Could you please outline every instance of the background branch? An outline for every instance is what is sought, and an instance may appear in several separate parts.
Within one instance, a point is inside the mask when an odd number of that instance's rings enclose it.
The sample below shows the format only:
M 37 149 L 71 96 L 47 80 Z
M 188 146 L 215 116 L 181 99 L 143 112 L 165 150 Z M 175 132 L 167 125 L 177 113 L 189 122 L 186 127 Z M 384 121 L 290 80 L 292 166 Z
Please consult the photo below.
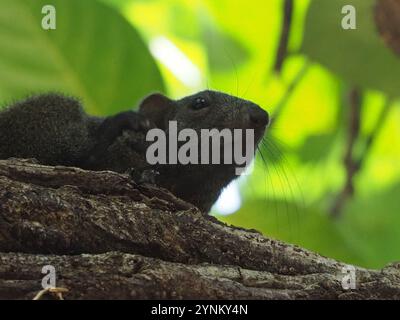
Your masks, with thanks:
M 274 68 L 275 72 L 279 74 L 281 72 L 283 64 L 286 58 L 288 49 L 288 45 L 290 37 L 290 31 L 292 23 L 293 9 L 294 5 L 293 0 L 284 0 L 283 11 L 283 15 L 282 26 L 279 44 L 276 56 L 276 59 Z
M 343 207 L 348 198 L 352 197 L 354 194 L 354 183 L 353 179 L 359 168 L 358 163 L 354 159 L 354 149 L 360 134 L 361 115 L 362 99 L 362 93 L 357 88 L 353 88 L 350 92 L 349 99 L 348 133 L 345 155 L 343 161 L 346 172 L 346 179 L 344 187 L 337 197 L 331 210 L 332 216 L 336 218 L 340 216 Z
M 354 196 L 355 191 L 354 184 L 354 180 L 356 176 L 362 168 L 369 154 L 373 144 L 386 122 L 392 103 L 390 100 L 387 100 L 381 110 L 378 116 L 374 127 L 364 140 L 364 147 L 362 151 L 359 155 L 355 155 L 355 149 L 358 141 L 363 139 L 360 135 L 362 101 L 362 95 L 360 91 L 356 89 L 353 89 L 350 94 L 350 101 L 348 129 L 348 137 L 344 161 L 344 165 L 346 172 L 346 181 L 342 190 L 336 198 L 331 210 L 331 213 L 334 218 L 338 218 L 340 216 L 347 201 Z

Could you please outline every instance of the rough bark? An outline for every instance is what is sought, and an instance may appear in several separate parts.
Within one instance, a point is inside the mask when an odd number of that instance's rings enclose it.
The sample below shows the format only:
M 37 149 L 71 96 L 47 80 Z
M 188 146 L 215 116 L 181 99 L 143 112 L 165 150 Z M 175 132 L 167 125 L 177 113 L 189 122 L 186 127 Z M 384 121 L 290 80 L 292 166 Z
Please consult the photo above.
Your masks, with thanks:
M 75 168 L 43 166 L 28 160 L 10 159 L 0 161 L 0 253 L 0 299 L 30 299 L 41 289 L 42 269 L 43 265 L 54 265 L 57 276 L 57 286 L 70 290 L 63 296 L 68 299 L 113 298 L 133 299 L 154 298 L 200 298 L 209 299 L 220 298 L 229 299 L 256 298 L 260 299 L 363 298 L 400 299 L 400 265 L 394 264 L 379 271 L 356 268 L 356 289 L 345 291 L 342 286 L 344 264 L 297 247 L 264 237 L 255 231 L 228 226 L 207 215 L 162 189 L 150 186 L 136 185 L 129 176 L 110 172 L 92 172 Z

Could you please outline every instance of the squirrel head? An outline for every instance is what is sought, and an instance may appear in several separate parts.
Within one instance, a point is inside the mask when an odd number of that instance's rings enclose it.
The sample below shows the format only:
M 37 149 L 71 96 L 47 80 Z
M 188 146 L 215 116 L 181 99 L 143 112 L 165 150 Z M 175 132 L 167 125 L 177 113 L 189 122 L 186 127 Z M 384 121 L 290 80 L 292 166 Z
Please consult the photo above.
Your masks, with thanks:
M 242 146 L 245 146 L 247 151 L 246 129 L 252 129 L 254 133 L 253 147 L 256 147 L 263 136 L 269 121 L 268 113 L 252 102 L 220 92 L 207 90 L 178 100 L 173 100 L 161 94 L 153 94 L 144 99 L 140 107 L 139 112 L 152 122 L 158 128 L 169 134 L 169 121 L 175 121 L 179 132 L 185 129 L 191 129 L 196 131 L 200 138 L 202 129 L 216 129 L 221 132 L 226 129 L 230 130 L 242 129 Z M 156 165 L 155 169 L 159 172 L 158 183 L 171 191 L 176 195 L 195 205 L 205 212 L 209 211 L 212 205 L 217 199 L 221 191 L 231 181 L 237 177 L 237 165 L 229 162 L 224 163 L 225 154 L 222 149 L 220 153 L 222 162 L 218 164 L 194 164 Z M 196 145 L 195 141 L 196 148 L 200 148 L 202 144 Z M 179 146 L 187 142 L 180 141 Z M 201 157 L 199 152 L 196 157 Z M 249 156 L 254 158 L 254 153 Z
M 159 93 L 153 94 L 144 99 L 140 106 L 139 112 L 145 116 L 155 124 L 155 126 L 163 130 L 167 130 L 169 121 L 177 121 L 178 129 L 190 128 L 195 130 L 208 129 L 254 129 L 255 137 L 257 141 L 261 138 L 269 121 L 268 113 L 254 103 L 243 99 L 219 92 L 215 91 L 206 90 L 184 98 L 179 100 L 173 100 Z

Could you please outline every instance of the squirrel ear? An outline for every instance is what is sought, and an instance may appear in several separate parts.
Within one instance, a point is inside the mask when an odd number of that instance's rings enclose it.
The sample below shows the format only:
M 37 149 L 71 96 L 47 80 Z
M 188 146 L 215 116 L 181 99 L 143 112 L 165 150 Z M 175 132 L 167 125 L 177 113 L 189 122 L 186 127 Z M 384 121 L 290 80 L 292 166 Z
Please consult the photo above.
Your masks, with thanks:
M 150 95 L 143 100 L 140 105 L 139 109 L 139 113 L 143 115 L 153 122 L 157 127 L 163 129 L 166 125 L 166 120 L 169 113 L 174 109 L 173 105 L 173 101 L 167 97 L 159 93 L 155 93 Z

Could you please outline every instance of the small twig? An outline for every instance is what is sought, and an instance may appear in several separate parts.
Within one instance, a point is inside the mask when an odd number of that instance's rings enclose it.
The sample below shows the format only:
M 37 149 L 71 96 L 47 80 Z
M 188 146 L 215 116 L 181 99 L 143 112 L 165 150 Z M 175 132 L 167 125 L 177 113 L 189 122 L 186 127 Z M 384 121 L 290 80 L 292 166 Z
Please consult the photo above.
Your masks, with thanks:
M 45 294 L 49 293 L 53 295 L 59 300 L 64 300 L 62 293 L 65 293 L 69 291 L 68 289 L 60 287 L 49 287 L 47 288 L 42 290 L 38 292 L 32 300 L 41 300 L 41 299 Z
M 350 93 L 350 110 L 348 128 L 348 141 L 345 154 L 344 161 L 344 166 L 346 170 L 346 180 L 345 185 L 343 189 L 339 194 L 331 210 L 331 215 L 336 218 L 339 216 L 345 203 L 347 199 L 353 196 L 354 192 L 354 186 L 353 179 L 356 173 L 359 169 L 356 162 L 353 158 L 353 154 L 354 148 L 359 137 L 360 131 L 360 124 L 362 101 L 362 95 L 359 90 L 354 88 Z
M 355 158 L 354 153 L 355 146 L 357 141 L 360 137 L 360 125 L 361 121 L 360 118 L 362 103 L 362 98 L 360 94 L 357 90 L 353 90 L 351 94 L 351 103 L 349 123 L 349 138 L 344 159 L 344 165 L 346 169 L 346 182 L 344 187 L 337 197 L 331 210 L 331 214 L 334 218 L 338 218 L 341 214 L 346 201 L 354 196 L 355 189 L 354 188 L 354 179 L 355 177 L 361 169 L 365 161 L 376 138 L 379 134 L 388 116 L 391 105 L 391 101 L 387 101 L 383 107 L 379 115 L 375 126 L 365 140 L 365 146 L 363 151 L 358 158 Z
M 373 129 L 366 139 L 365 147 L 364 148 L 363 152 L 363 156 L 359 158 L 358 163 L 357 163 L 359 168 L 361 168 L 366 157 L 365 156 L 370 150 L 374 142 L 384 126 L 385 123 L 392 105 L 392 101 L 388 100 L 383 107 L 378 117 L 378 119 Z
M 289 38 L 290 38 L 290 31 L 292 23 L 293 10 L 294 4 L 293 0 L 284 0 L 283 18 L 282 25 L 281 35 L 279 44 L 274 69 L 276 73 L 280 73 L 284 62 L 287 55 Z

